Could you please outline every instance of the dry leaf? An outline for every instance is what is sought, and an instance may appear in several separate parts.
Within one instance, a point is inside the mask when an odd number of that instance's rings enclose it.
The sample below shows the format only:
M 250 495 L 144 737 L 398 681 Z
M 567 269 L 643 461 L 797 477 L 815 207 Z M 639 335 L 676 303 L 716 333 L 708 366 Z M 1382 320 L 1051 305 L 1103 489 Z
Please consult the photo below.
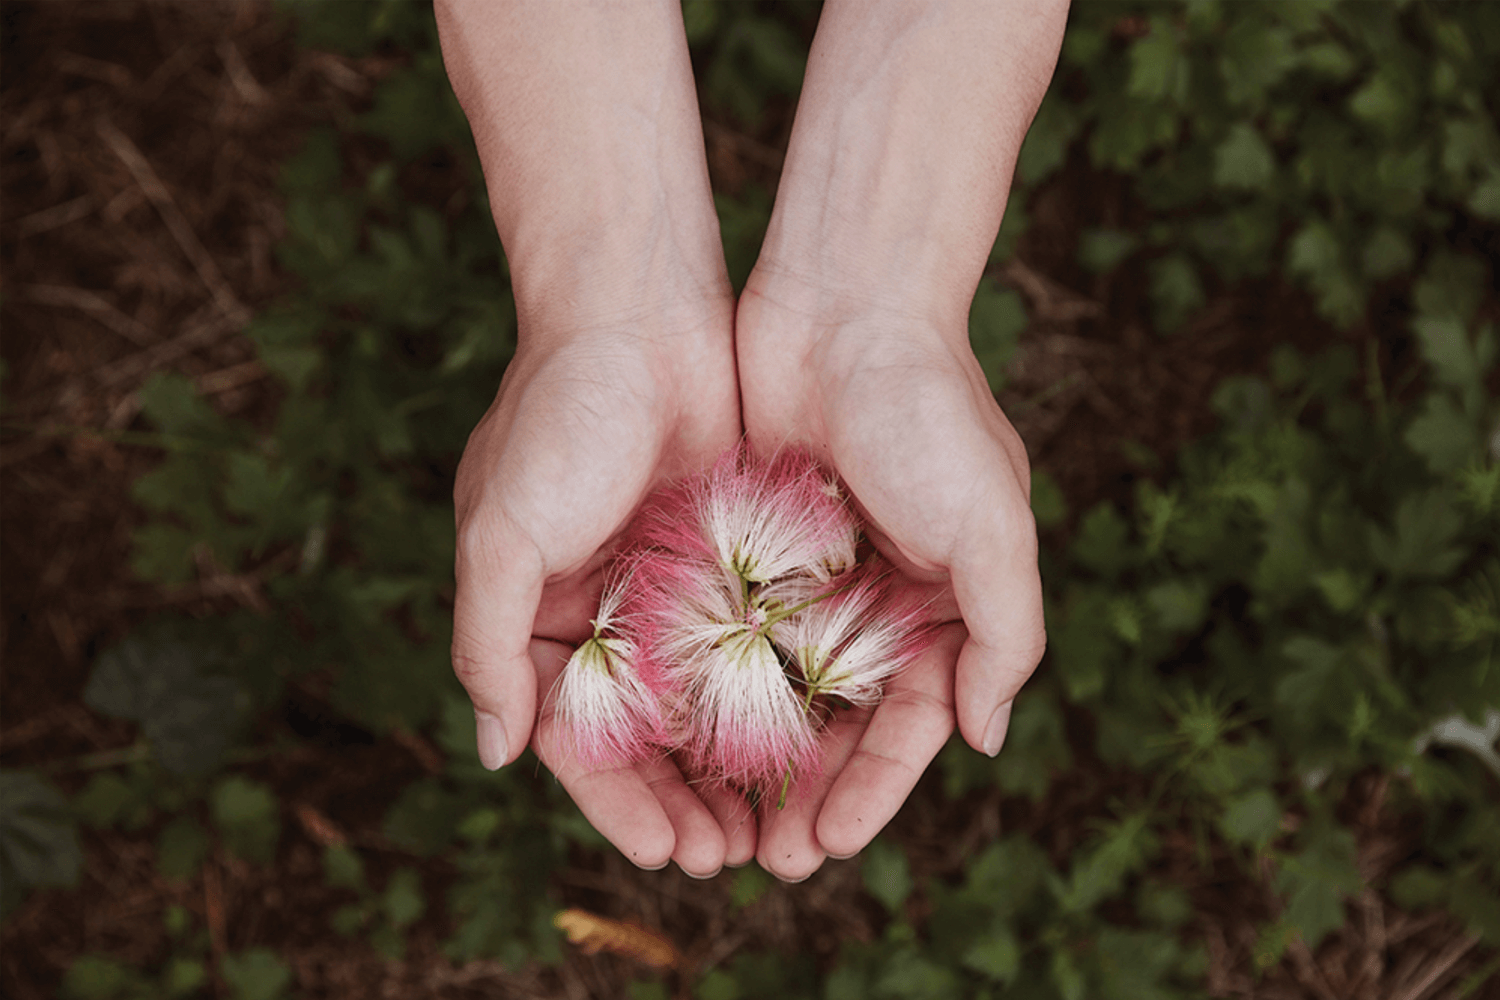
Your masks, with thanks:
M 334 822 L 310 804 L 303 803 L 297 806 L 295 812 L 300 823 L 311 840 L 324 847 L 339 846 L 347 843 L 347 837 Z
M 672 943 L 661 935 L 632 923 L 626 923 L 596 915 L 581 909 L 574 908 L 558 912 L 553 919 L 554 926 L 563 931 L 570 942 L 579 947 L 587 954 L 594 954 L 602 950 L 634 959 L 659 969 L 675 969 L 681 964 L 681 957 Z

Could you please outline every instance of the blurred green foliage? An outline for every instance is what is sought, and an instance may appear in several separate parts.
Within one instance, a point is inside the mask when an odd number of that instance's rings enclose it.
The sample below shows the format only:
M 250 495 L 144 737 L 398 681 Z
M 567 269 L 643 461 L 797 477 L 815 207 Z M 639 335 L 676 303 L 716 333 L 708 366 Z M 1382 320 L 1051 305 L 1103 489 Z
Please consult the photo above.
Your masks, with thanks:
M 1488 3 L 1076 3 L 1056 79 L 1024 147 L 997 264 L 1025 237 L 1029 196 L 1049 184 L 1119 177 L 1137 210 L 1129 223 L 1091 224 L 1075 246 L 1082 272 L 1138 276 L 1161 334 L 1185 331 L 1213 296 L 1241 281 L 1283 280 L 1303 289 L 1349 342 L 1313 355 L 1282 345 L 1265 376 L 1225 379 L 1214 399 L 1223 424 L 1123 506 L 1099 505 L 1068 518 L 1069 499 L 1039 475 L 1038 520 L 1070 531 L 1043 554 L 1051 645 L 1047 663 L 1017 703 L 1007 747 L 993 762 L 953 743 L 937 765 L 950 798 L 991 788 L 1037 802 L 1075 766 L 1129 775 L 1083 845 L 1059 858 L 1017 832 L 980 846 L 956 880 L 921 877 L 896 841 L 880 839 L 862 857 L 864 887 L 888 916 L 881 941 L 848 945 L 830 970 L 790 956 L 734 955 L 698 984 L 703 997 L 1176 997 L 1200 988 L 1207 963 L 1187 892 L 1159 877 L 1163 834 L 1182 830 L 1223 847 L 1250 873 L 1267 871 L 1284 907 L 1262 929 L 1258 960 L 1270 966 L 1297 935 L 1314 947 L 1345 920 L 1344 900 L 1363 889 L 1354 837 L 1335 808 L 1360 773 L 1393 775 L 1390 806 L 1423 818 L 1420 851 L 1379 888 L 1410 908 L 1441 907 L 1500 947 L 1500 811 L 1483 754 L 1448 736 L 1500 706 L 1500 441 L 1493 257 L 1500 217 L 1500 141 L 1495 130 L 1500 8 Z M 448 755 L 445 770 L 402 788 L 384 823 L 387 838 L 413 858 L 441 857 L 458 875 L 445 900 L 434 900 L 411 865 L 371 883 L 360 848 L 328 848 L 324 878 L 348 899 L 333 923 L 395 958 L 413 921 L 441 911 L 453 960 L 557 961 L 549 873 L 566 852 L 604 846 L 558 789 L 525 764 L 492 776 L 474 760 L 472 716 L 447 664 L 453 535 L 447 472 L 492 396 L 515 342 L 514 309 L 467 130 L 443 78 L 429 12 L 418 4 L 291 3 L 301 45 L 406 55 L 359 117 L 314 132 L 282 171 L 288 233 L 277 254 L 300 287 L 247 332 L 285 393 L 269 421 L 223 418 L 182 377 L 162 376 L 140 392 L 144 416 L 159 431 L 163 461 L 134 490 L 149 519 L 136 535 L 135 570 L 147 581 L 182 582 L 204 563 L 266 578 L 270 611 L 144 630 L 97 661 L 88 703 L 141 726 L 146 757 L 99 773 L 71 803 L 81 823 L 135 829 L 158 822 L 163 875 L 191 878 L 211 836 L 251 864 L 274 857 L 283 821 L 274 790 L 224 766 L 241 724 L 313 671 L 332 678 L 335 707 L 371 730 L 421 729 Z M 796 99 L 815 6 L 684 3 L 705 111 L 754 129 L 769 106 Z M 0 848 L 7 907 L 21 887 L 70 881 L 79 859 L 62 798 L 37 776 L 4 774 Z M 206 955 L 182 927 L 169 964 L 144 971 L 86 955 L 67 973 L 65 997 L 197 996 Z M 1028 320 L 1022 299 L 986 278 L 973 307 L 971 339 L 994 385 Z M 744 280 L 770 212 L 763 189 L 718 197 L 730 270 Z M 269 951 L 227 956 L 218 971 L 236 998 L 272 1000 L 288 989 L 288 968 Z M 459 208 L 409 198 L 402 177 L 435 157 L 466 175 L 470 194 Z M 753 906 L 769 882 L 753 870 L 734 876 L 734 905 Z M 358 171 L 344 152 L 351 141 L 383 143 L 389 158 Z M 1088 719 L 1093 745 L 1070 744 L 1068 718 Z

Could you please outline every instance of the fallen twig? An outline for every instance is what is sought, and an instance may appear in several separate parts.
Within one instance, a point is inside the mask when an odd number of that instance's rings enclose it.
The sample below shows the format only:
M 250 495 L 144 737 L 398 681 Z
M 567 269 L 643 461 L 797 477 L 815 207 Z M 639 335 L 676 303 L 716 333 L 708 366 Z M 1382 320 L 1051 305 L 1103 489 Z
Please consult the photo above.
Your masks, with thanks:
M 107 119 L 100 119 L 97 124 L 98 133 L 130 171 L 142 191 L 154 204 L 171 234 L 190 261 L 226 318 L 238 326 L 248 321 L 250 313 L 238 299 L 150 163 L 130 139 Z

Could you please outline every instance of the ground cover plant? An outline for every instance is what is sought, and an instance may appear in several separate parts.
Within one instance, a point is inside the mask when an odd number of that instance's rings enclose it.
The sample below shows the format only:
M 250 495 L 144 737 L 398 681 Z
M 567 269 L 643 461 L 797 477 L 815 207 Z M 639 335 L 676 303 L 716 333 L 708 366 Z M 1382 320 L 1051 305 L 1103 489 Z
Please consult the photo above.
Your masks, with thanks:
M 15 997 L 563 996 L 856 997 L 1496 996 L 1500 963 L 1500 423 L 1495 260 L 1500 252 L 1500 8 L 1477 4 L 1077 4 L 1056 79 L 1024 149 L 1006 223 L 970 319 L 973 345 L 1037 463 L 1050 648 L 996 761 L 950 745 L 891 828 L 858 859 L 831 864 L 802 886 L 778 886 L 752 867 L 699 886 L 672 872 L 636 873 L 615 856 L 532 760 L 491 775 L 476 762 L 470 710 L 447 666 L 452 554 L 451 468 L 507 362 L 515 320 L 477 166 L 422 4 L 384 1 L 257 8 L 6 6 L 4 32 L 5 698 L 0 710 L 2 989 Z M 744 280 L 765 222 L 816 6 L 685 3 L 731 274 Z

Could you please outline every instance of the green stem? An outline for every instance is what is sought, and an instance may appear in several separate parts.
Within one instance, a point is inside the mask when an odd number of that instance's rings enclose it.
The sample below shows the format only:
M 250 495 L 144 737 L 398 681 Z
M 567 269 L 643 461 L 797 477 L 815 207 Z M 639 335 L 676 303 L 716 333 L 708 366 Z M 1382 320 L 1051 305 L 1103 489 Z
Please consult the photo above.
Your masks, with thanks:
M 857 585 L 858 581 L 854 581 L 835 589 L 808 599 L 792 607 L 773 612 L 768 612 L 766 621 L 762 628 L 768 628 L 793 615 L 813 605 L 852 588 Z

